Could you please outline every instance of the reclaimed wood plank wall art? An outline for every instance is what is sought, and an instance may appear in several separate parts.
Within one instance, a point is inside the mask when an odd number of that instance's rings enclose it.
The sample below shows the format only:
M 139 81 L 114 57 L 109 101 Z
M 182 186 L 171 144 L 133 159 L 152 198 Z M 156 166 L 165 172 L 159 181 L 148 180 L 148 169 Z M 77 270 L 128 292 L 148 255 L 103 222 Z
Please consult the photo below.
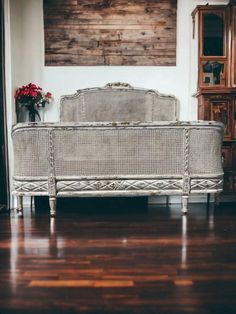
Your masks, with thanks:
M 75 0 L 44 0 L 44 19 L 45 41 L 45 64 L 49 66 L 76 65 L 144 65 L 176 65 L 176 14 L 177 0 L 87 0 L 83 1 Z

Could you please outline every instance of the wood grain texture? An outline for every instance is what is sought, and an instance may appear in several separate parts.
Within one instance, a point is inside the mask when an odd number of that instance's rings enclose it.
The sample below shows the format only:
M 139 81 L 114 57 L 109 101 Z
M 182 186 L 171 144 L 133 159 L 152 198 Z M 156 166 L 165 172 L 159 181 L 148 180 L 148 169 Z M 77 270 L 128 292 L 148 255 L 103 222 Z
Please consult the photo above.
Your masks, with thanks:
M 45 41 L 45 64 L 54 66 L 69 65 L 176 65 L 176 12 L 177 0 L 141 0 L 137 1 L 111 0 L 67 1 L 44 0 L 44 19 Z
M 49 220 L 47 207 L 41 207 L 32 211 L 26 208 L 24 219 L 19 218 L 13 213 L 9 216 L 1 214 L 0 225 L 0 314 L 54 314 L 99 314 L 158 314 L 182 314 L 186 313 L 199 314 L 236 313 L 236 217 L 235 204 L 215 208 L 211 206 L 207 208 L 206 204 L 191 204 L 188 216 L 182 216 L 178 206 L 151 206 L 147 209 L 126 206 L 125 200 L 120 208 L 115 209 L 116 199 L 111 200 L 98 208 L 97 201 L 84 202 L 76 200 L 72 206 L 68 199 L 63 199 L 64 208 L 59 204 L 57 219 Z M 71 205 L 66 207 L 66 203 Z
M 116 287 L 130 287 L 134 286 L 134 282 L 130 280 L 70 280 L 66 279 L 68 280 L 34 280 L 29 283 L 29 287 L 94 287 L 98 288 L 105 287 L 109 288 Z

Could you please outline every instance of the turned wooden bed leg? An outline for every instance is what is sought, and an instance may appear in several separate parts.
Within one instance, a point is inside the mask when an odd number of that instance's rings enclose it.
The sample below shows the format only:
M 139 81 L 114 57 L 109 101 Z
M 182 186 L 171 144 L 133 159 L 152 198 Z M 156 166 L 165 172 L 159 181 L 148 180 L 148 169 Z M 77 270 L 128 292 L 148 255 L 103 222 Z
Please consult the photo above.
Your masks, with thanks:
M 34 196 L 31 196 L 30 199 L 30 208 L 32 212 L 33 207 L 35 202 L 34 203 L 35 199 Z
M 207 193 L 207 206 L 209 206 L 210 200 L 210 193 Z
M 169 196 L 167 194 L 166 199 L 166 206 L 169 206 Z
M 56 215 L 56 197 L 49 197 L 50 212 L 50 216 L 53 217 L 57 216 Z
M 23 216 L 23 197 L 22 195 L 18 195 L 17 198 L 17 213 L 19 216 Z
M 215 206 L 219 206 L 220 204 L 220 199 L 221 195 L 218 191 L 216 194 L 215 192 L 214 198 L 214 202 Z
M 189 197 L 185 195 L 186 196 L 182 196 L 182 209 L 181 207 L 182 214 L 185 214 L 183 215 L 187 214 L 188 210 L 188 199 Z

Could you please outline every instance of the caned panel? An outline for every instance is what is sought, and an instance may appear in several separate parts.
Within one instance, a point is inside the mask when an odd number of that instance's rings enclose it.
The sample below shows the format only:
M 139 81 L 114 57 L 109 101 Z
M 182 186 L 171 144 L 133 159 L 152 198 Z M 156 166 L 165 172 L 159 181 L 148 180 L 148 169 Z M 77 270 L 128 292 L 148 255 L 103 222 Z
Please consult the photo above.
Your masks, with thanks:
M 55 151 L 54 149 L 55 159 L 55 172 L 57 176 L 70 176 L 123 175 L 181 175 L 183 172 L 183 129 L 141 129 L 137 128 L 133 129 L 129 128 L 120 129 L 110 128 L 92 128 L 83 129 L 63 130 L 64 129 L 55 130 L 54 137 Z
M 191 129 L 190 136 L 189 164 L 190 175 L 199 174 L 197 175 L 206 174 L 218 174 L 222 172 L 222 163 L 221 152 L 222 134 L 220 130 L 215 128 L 209 129 L 201 128 Z
M 48 162 L 49 154 L 48 131 L 46 130 L 28 128 L 30 129 L 21 130 L 13 134 L 14 158 L 14 176 L 22 176 L 26 177 L 31 176 L 33 177 L 38 176 L 48 176 Z
M 95 91 L 83 92 L 73 97 L 64 97 L 61 101 L 61 121 L 66 122 L 90 122 L 121 121 L 125 121 L 129 122 L 134 121 L 148 122 L 155 121 L 172 121 L 176 120 L 176 98 L 169 96 L 161 96 L 154 92 L 150 92 L 141 90 L 99 90 Z

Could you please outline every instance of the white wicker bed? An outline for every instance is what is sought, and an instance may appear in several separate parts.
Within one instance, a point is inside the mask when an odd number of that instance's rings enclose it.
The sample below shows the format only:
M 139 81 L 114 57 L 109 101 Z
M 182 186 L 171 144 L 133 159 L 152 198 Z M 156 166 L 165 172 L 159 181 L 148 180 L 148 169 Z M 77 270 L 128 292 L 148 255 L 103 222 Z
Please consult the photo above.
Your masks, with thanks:
M 161 195 L 182 195 L 182 212 L 187 213 L 187 204 L 189 195 L 204 193 L 217 193 L 222 191 L 223 179 L 223 173 L 221 159 L 221 148 L 223 133 L 223 124 L 215 122 L 178 122 L 176 118 L 176 99 L 170 96 L 160 95 L 157 91 L 133 88 L 127 84 L 108 84 L 105 88 L 83 89 L 73 95 L 69 95 L 61 97 L 61 114 L 59 123 L 24 123 L 15 125 L 12 132 L 14 151 L 14 191 L 18 199 L 17 209 L 21 213 L 23 209 L 23 196 L 49 195 L 51 217 L 56 215 L 56 197 L 75 196 L 138 196 Z

